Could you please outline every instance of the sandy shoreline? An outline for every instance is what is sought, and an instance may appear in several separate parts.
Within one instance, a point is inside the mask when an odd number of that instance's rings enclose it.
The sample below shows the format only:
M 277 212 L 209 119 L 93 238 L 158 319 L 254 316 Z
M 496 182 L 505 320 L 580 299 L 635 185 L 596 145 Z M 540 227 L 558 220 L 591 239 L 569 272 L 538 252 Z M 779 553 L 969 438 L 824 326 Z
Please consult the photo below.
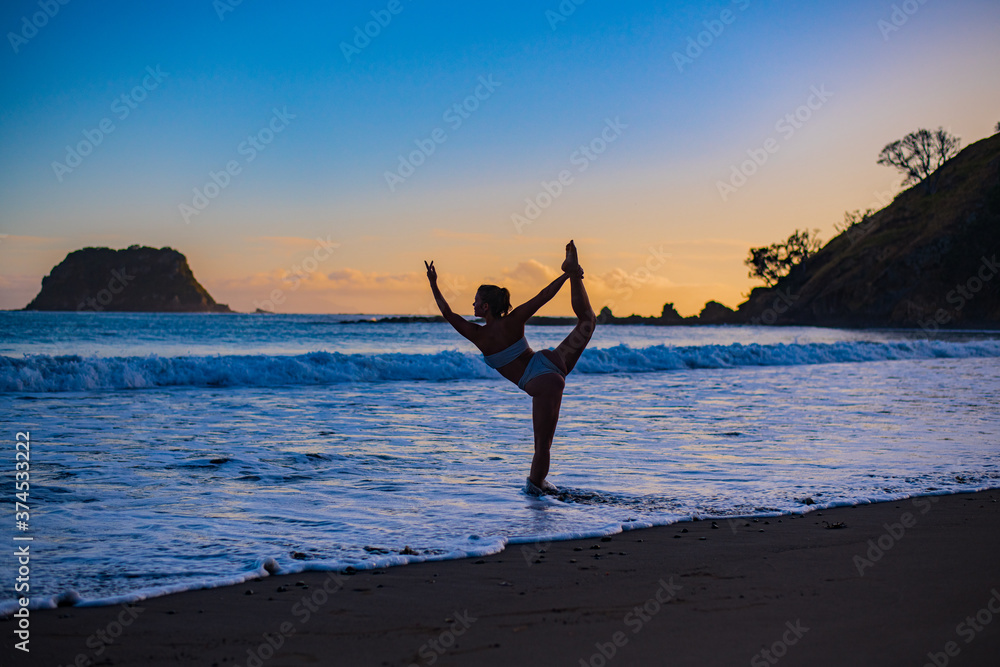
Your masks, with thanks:
M 228 588 L 189 592 L 146 601 L 132 607 L 66 608 L 31 612 L 29 655 L 14 649 L 15 620 L 1 621 L 3 665 L 531 665 L 909 665 L 1000 665 L 1000 490 L 979 493 L 914 499 L 755 521 L 703 521 L 625 533 L 608 538 L 512 546 L 500 554 L 483 558 L 420 564 L 348 575 L 316 573 L 271 577 Z

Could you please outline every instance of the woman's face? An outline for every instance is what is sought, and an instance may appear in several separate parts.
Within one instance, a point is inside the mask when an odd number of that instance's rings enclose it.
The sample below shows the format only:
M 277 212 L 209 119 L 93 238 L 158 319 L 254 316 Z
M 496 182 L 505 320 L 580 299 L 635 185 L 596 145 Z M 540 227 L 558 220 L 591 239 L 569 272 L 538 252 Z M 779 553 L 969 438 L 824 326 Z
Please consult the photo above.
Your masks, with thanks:
M 474 315 L 477 317 L 485 317 L 488 307 L 482 299 L 481 294 L 477 291 L 473 305 L 474 309 Z

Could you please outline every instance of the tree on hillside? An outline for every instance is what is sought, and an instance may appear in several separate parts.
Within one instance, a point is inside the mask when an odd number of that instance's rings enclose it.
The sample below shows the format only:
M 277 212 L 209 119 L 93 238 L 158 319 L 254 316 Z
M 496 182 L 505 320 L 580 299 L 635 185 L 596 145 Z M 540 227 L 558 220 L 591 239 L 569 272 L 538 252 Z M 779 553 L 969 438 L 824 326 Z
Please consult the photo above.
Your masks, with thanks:
M 749 276 L 753 278 L 762 278 L 769 287 L 773 286 L 796 266 L 820 249 L 821 243 L 817 229 L 812 231 L 806 230 L 797 230 L 782 243 L 776 243 L 765 247 L 751 248 L 745 263 L 750 269 Z
M 932 194 L 936 191 L 937 177 L 936 173 L 942 165 L 957 154 L 961 140 L 940 127 L 935 132 L 924 129 L 920 129 L 907 135 L 902 139 L 886 145 L 879 154 L 878 164 L 893 167 L 905 175 L 903 186 L 922 182 L 927 193 Z
M 864 225 L 876 211 L 872 208 L 868 208 L 863 212 L 859 210 L 845 212 L 844 217 L 844 222 L 839 224 L 834 225 L 835 230 L 839 233 L 846 231 L 858 225 Z

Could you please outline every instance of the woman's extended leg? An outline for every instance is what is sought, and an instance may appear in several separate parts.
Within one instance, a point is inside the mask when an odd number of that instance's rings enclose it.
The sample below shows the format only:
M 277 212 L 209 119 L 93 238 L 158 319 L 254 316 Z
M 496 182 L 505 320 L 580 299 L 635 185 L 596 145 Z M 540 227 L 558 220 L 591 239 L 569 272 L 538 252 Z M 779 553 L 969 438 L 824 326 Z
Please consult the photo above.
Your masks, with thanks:
M 550 465 L 550 451 L 558 421 L 565 381 L 563 376 L 555 373 L 546 373 L 531 379 L 524 388 L 533 397 L 533 422 L 535 449 L 528 481 L 540 490 L 543 486 Z M 578 319 L 577 325 L 567 338 L 553 352 L 543 351 L 535 353 L 546 355 L 556 366 L 564 366 L 563 370 L 568 374 L 572 370 L 590 339 L 596 326 L 596 318 L 583 285 L 583 273 L 579 266 L 575 244 L 571 241 L 566 247 L 566 259 L 562 269 L 570 274 L 572 308 Z
M 574 313 L 578 319 L 578 323 L 567 337 L 555 350 L 565 364 L 567 373 L 572 371 L 590 340 L 596 327 L 596 316 L 591 305 L 583 283 L 582 269 L 578 265 L 575 244 L 571 241 L 567 246 L 567 259 L 563 266 L 564 270 L 572 271 L 570 279 L 571 291 L 571 303 Z

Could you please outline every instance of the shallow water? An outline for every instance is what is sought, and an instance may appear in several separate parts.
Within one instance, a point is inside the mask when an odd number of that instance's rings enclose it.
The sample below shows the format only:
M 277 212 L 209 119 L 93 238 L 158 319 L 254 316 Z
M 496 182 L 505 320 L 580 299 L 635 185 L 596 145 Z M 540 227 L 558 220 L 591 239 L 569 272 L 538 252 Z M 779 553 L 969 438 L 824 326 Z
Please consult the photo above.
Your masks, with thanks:
M 272 557 L 281 571 L 394 563 L 498 551 L 508 542 L 598 534 L 704 516 L 766 514 L 916 495 L 1000 487 L 996 450 L 1000 440 L 1000 345 L 995 334 L 964 334 L 933 342 L 911 333 L 809 329 L 604 327 L 568 383 L 553 453 L 552 481 L 570 492 L 560 498 L 530 498 L 521 492 L 531 453 L 530 399 L 510 383 L 489 372 L 446 325 L 324 325 L 324 343 L 296 338 L 312 316 L 281 316 L 292 321 L 283 334 L 273 322 L 262 341 L 244 326 L 224 334 L 225 317 L 106 315 L 100 327 L 136 330 L 134 343 L 104 343 L 92 329 L 63 323 L 35 348 L 27 338 L 5 343 L 7 383 L 0 399 L 9 441 L 16 431 L 32 431 L 31 531 L 33 552 L 32 591 L 38 604 L 69 589 L 96 601 L 230 582 L 258 574 L 264 560 Z M 258 370 L 263 358 L 278 365 L 316 350 L 338 371 L 326 377 L 288 371 L 269 376 Z M 527 333 L 535 348 L 556 343 L 567 329 L 543 327 Z M 381 351 L 382 327 L 401 327 L 394 344 L 411 337 L 413 349 Z M 0 328 L 27 330 L 31 314 L 3 314 Z M 27 368 L 41 378 L 31 392 L 11 384 Z M 205 386 L 197 372 L 228 367 L 215 386 Z M 200 359 L 188 376 L 176 371 L 184 353 Z M 77 355 L 80 361 L 60 366 L 51 358 L 24 355 Z M 12 489 L 13 445 L 3 470 L 5 486 Z M 160 366 L 138 364 L 159 345 Z M 109 361 L 134 371 L 100 375 Z M 12 522 L 4 522 L 0 536 L 11 544 Z M 441 359 L 458 359 L 450 372 L 440 373 Z M 79 315 L 43 314 L 57 323 Z M 53 381 L 52 363 L 63 377 Z

